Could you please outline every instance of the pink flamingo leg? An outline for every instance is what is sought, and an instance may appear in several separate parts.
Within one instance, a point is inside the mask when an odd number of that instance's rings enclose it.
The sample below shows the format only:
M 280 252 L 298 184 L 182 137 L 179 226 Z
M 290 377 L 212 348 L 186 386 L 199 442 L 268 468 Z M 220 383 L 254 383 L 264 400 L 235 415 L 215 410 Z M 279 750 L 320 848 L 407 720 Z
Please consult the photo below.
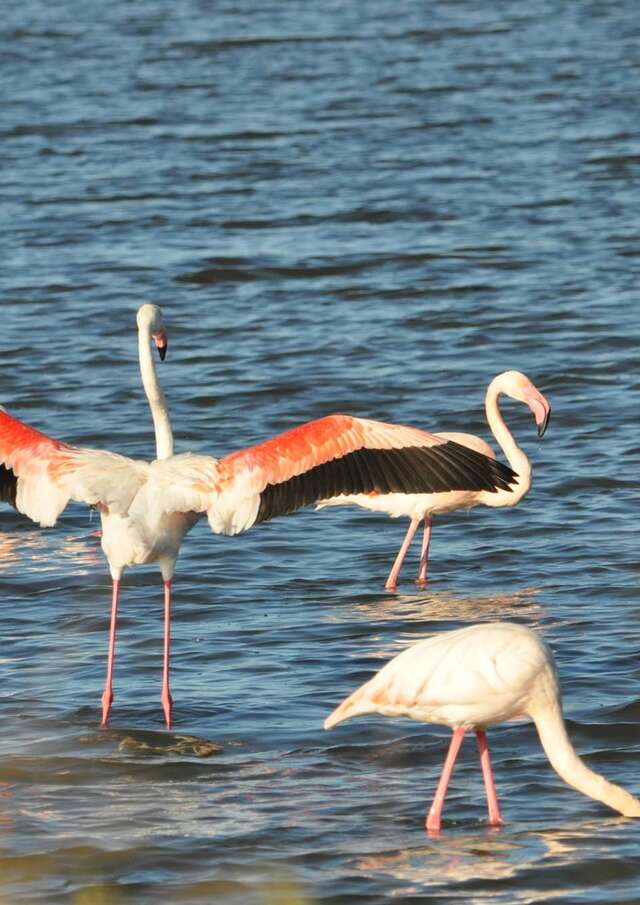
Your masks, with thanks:
M 503 825 L 503 820 L 501 816 L 497 796 L 491 764 L 489 750 L 485 731 L 481 730 L 476 730 L 476 734 L 487 798 L 490 825 L 495 826 Z
M 421 555 L 419 572 L 417 582 L 422 587 L 426 586 L 427 580 L 428 558 L 432 524 L 432 516 L 426 516 L 424 522 L 424 532 L 421 550 Z
M 448 786 L 453 770 L 465 733 L 463 728 L 458 727 L 453 732 L 447 756 L 445 760 L 436 792 L 426 820 L 426 829 L 429 835 L 436 835 L 440 832 L 441 822 L 441 815 Z
M 113 700 L 112 680 L 115 651 L 117 616 L 118 603 L 120 582 L 119 579 L 113 579 L 112 586 L 112 602 L 108 654 L 107 671 L 104 689 L 101 700 L 102 702 L 102 719 L 101 726 L 103 729 L 107 725 Z
M 419 524 L 419 520 L 413 519 L 410 523 L 407 533 L 398 553 L 385 585 L 385 589 L 391 591 L 396 589 L 398 576 L 405 557 Z
M 164 583 L 164 643 L 163 678 L 161 698 L 167 729 L 171 730 L 172 722 L 172 709 L 173 701 L 170 693 L 169 682 L 170 646 L 170 619 L 171 597 L 171 581 L 167 579 Z

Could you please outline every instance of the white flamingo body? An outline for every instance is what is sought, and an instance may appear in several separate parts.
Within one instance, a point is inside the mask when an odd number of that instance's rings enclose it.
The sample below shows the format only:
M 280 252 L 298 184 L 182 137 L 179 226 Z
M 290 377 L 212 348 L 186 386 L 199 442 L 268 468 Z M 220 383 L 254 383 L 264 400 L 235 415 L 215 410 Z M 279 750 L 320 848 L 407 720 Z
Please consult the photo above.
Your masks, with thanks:
M 425 722 L 468 729 L 483 728 L 507 720 L 525 718 L 528 699 L 536 683 L 557 684 L 554 665 L 546 645 L 526 627 L 509 623 L 488 623 L 434 635 L 411 646 L 391 660 L 369 681 L 351 696 L 327 721 L 327 728 L 348 717 L 376 712 L 389 716 L 406 716 Z
M 148 485 L 145 485 L 134 499 L 128 515 L 121 515 L 115 512 L 101 512 L 102 534 L 101 546 L 109 564 L 112 578 L 119 578 L 126 567 L 145 564 L 158 563 L 163 579 L 171 580 L 182 541 L 199 517 L 196 513 L 153 513 L 143 505 L 148 496 Z
M 520 449 L 500 414 L 498 399 L 502 393 L 529 405 L 537 420 L 539 437 L 546 429 L 550 412 L 549 403 L 525 375 L 517 371 L 506 371 L 494 378 L 487 389 L 485 407 L 488 423 L 518 481 L 493 493 L 480 489 L 463 489 L 431 494 L 345 494 L 319 501 L 318 508 L 341 505 L 355 505 L 369 510 L 383 512 L 393 517 L 407 516 L 411 521 L 404 540 L 384 586 L 389 590 L 395 589 L 403 561 L 420 522 L 424 519 L 425 524 L 418 583 L 424 585 L 426 581 L 430 537 L 433 516 L 480 505 L 496 508 L 516 506 L 531 488 L 531 466 L 526 454 Z M 439 432 L 432 435 L 442 442 L 454 442 L 496 461 L 495 451 L 482 438 L 463 432 Z
M 340 493 L 421 492 L 480 489 L 496 494 L 514 485 L 513 471 L 485 456 L 466 452 L 464 447 L 414 428 L 361 419 L 346 415 L 331 415 L 299 426 L 267 441 L 220 458 L 186 452 L 174 455 L 173 435 L 166 401 L 158 380 L 151 351 L 153 341 L 164 358 L 168 340 L 159 307 L 146 304 L 137 313 L 140 372 L 154 423 L 157 459 L 150 462 L 131 459 L 115 453 L 72 446 L 47 436 L 0 409 L 0 498 L 43 526 L 53 526 L 70 499 L 99 508 L 102 522 L 102 547 L 109 564 L 113 584 L 107 677 L 102 698 L 102 726 L 107 723 L 113 697 L 112 678 L 120 581 L 126 567 L 157 562 L 163 578 L 165 623 L 162 701 L 167 726 L 171 725 L 172 704 L 169 687 L 171 581 L 182 539 L 198 519 L 206 515 L 214 533 L 236 534 L 273 517 Z
M 530 719 L 535 723 L 544 749 L 553 767 L 569 785 L 626 816 L 640 817 L 640 800 L 588 768 L 575 752 L 568 737 L 562 715 L 560 692 L 556 668 L 549 648 L 532 629 L 512 623 L 487 623 L 442 633 L 415 644 L 387 663 L 376 675 L 347 698 L 324 722 L 327 730 L 343 720 L 360 715 L 378 713 L 388 716 L 406 716 L 421 722 L 446 725 L 454 731 L 450 750 L 427 822 L 427 831 L 438 832 L 444 798 L 455 760 L 465 731 L 473 730 L 478 734 L 491 823 L 502 823 L 496 796 L 485 733 L 487 727 L 509 720 Z
M 407 517 L 416 522 L 435 513 L 442 514 L 462 508 L 472 508 L 479 503 L 477 492 L 472 491 L 454 491 L 431 494 L 405 494 L 401 493 L 379 494 L 345 494 L 331 500 L 319 502 L 317 509 L 340 505 L 354 505 L 370 511 L 385 513 L 393 518 Z

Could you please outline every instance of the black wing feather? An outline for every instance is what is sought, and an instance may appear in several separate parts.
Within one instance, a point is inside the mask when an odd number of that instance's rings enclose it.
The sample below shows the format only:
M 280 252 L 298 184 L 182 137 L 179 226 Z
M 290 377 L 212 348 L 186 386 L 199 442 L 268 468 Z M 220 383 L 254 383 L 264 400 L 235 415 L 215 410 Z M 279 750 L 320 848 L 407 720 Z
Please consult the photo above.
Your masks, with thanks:
M 447 441 L 431 447 L 411 447 L 384 449 L 362 448 L 311 468 L 304 473 L 275 484 L 268 484 L 262 492 L 256 524 L 291 512 L 300 507 L 343 494 L 374 493 L 384 494 L 392 492 L 412 494 L 433 493 L 461 490 L 496 492 L 500 489 L 511 490 L 511 485 L 517 483 L 517 475 L 508 466 L 454 441 Z
M 12 507 L 16 508 L 17 485 L 17 477 L 11 469 L 0 463 L 0 502 L 9 503 Z

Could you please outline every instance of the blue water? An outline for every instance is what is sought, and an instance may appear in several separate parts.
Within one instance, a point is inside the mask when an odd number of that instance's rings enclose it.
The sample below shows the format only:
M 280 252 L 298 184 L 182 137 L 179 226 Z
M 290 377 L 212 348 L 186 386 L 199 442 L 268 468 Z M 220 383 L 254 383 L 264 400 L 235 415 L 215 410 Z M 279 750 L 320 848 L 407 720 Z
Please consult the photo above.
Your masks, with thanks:
M 566 787 L 551 769 L 529 724 L 507 724 L 489 733 L 505 827 L 489 830 L 474 744 L 468 742 L 454 774 L 440 839 L 427 839 L 422 825 L 447 746 L 447 730 L 379 717 L 361 718 L 324 733 L 322 720 L 341 699 L 408 643 L 431 633 L 485 620 L 512 619 L 539 628 L 556 652 L 571 738 L 591 767 L 640 794 L 640 596 L 638 592 L 638 273 L 640 27 L 635 3 L 382 3 L 228 3 L 24 2 L 4 9 L 0 29 L 0 196 L 0 400 L 12 413 L 57 438 L 146 458 L 154 452 L 151 424 L 137 369 L 135 310 L 145 300 L 162 305 L 169 332 L 169 353 L 160 371 L 171 409 L 178 449 L 222 455 L 308 419 L 338 410 L 438 430 L 466 430 L 490 439 L 483 412 L 484 389 L 495 373 L 514 367 L 526 372 L 554 406 L 549 431 L 540 443 L 527 408 L 507 401 L 502 411 L 535 469 L 531 494 L 513 511 L 476 510 L 435 520 L 428 590 L 416 588 L 417 548 L 410 556 L 396 595 L 381 589 L 407 524 L 356 510 L 304 511 L 233 538 L 213 536 L 204 522 L 185 539 L 174 585 L 174 732 L 164 732 L 160 704 L 162 586 L 153 567 L 129 571 L 124 580 L 111 729 L 98 730 L 111 590 L 94 514 L 72 504 L 54 530 L 42 530 L 4 506 L 0 517 L 0 903 L 295 905 L 407 902 L 637 903 L 640 899 L 640 827 Z

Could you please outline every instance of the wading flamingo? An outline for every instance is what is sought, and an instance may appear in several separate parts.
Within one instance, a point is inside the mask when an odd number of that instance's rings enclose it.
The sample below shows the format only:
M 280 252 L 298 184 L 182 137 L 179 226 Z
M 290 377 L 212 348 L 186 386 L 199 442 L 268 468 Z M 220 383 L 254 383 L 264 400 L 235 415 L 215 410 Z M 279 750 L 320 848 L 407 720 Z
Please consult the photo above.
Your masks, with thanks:
M 490 428 L 518 479 L 516 488 L 504 488 L 499 492 L 463 489 L 432 494 L 399 493 L 373 494 L 345 494 L 320 501 L 317 508 L 354 504 L 367 509 L 387 513 L 393 517 L 408 516 L 411 520 L 407 532 L 385 584 L 386 590 L 395 590 L 403 562 L 421 520 L 425 520 L 418 579 L 418 585 L 426 585 L 429 547 L 433 515 L 450 512 L 460 508 L 470 508 L 480 504 L 492 507 L 513 507 L 526 495 L 531 485 L 531 466 L 525 453 L 519 448 L 501 416 L 497 400 L 502 393 L 528 405 L 534 415 L 538 428 L 538 436 L 543 437 L 550 415 L 550 405 L 525 374 L 514 370 L 501 373 L 490 382 L 485 399 L 485 411 Z M 495 460 L 495 453 L 485 441 L 471 434 L 452 432 L 439 433 L 431 435 L 445 441 L 453 441 Z
M 168 340 L 159 307 L 145 303 L 137 312 L 140 371 L 155 427 L 156 459 L 149 463 L 105 451 L 75 447 L 49 437 L 0 410 L 0 498 L 41 525 L 52 527 L 70 499 L 97 507 L 102 521 L 102 547 L 109 564 L 112 581 L 112 603 L 106 679 L 102 700 L 102 727 L 107 724 L 113 699 L 113 675 L 117 615 L 121 577 L 126 566 L 157 562 L 164 582 L 164 655 L 161 699 L 167 727 L 171 728 L 172 704 L 169 683 L 171 582 L 181 542 L 194 523 L 205 514 L 214 533 L 236 534 L 273 517 L 342 493 L 443 493 L 455 491 L 507 494 L 516 478 L 511 469 L 460 444 L 415 429 L 335 414 L 301 425 L 261 444 L 218 459 L 190 453 L 173 454 L 173 436 L 165 398 L 158 381 L 151 349 L 152 340 L 164 359 Z
M 628 792 L 589 769 L 576 753 L 567 735 L 562 713 L 557 673 L 551 652 L 545 643 L 529 628 L 511 623 L 486 623 L 439 634 L 411 646 L 386 664 L 376 675 L 352 694 L 330 714 L 323 724 L 327 730 L 343 720 L 363 714 L 378 713 L 388 716 L 406 716 L 422 722 L 446 725 L 453 729 L 453 735 L 434 799 L 426 820 L 426 832 L 436 835 L 440 830 L 442 809 L 450 777 L 466 730 L 471 729 L 476 733 L 488 804 L 489 823 L 496 826 L 502 823 L 493 777 L 485 728 L 503 721 L 528 717 L 535 723 L 543 747 L 554 769 L 567 784 L 628 817 L 640 817 L 640 801 Z

